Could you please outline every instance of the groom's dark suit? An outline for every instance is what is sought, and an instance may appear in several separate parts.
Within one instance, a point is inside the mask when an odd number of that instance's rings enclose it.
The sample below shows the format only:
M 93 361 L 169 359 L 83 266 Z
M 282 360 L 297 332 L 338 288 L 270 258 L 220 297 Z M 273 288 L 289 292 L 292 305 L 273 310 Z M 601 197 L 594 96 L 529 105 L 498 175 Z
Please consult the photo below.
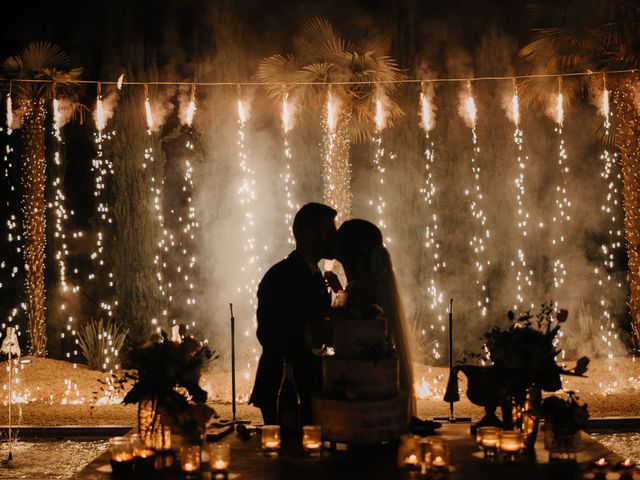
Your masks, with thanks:
M 276 407 L 277 397 L 283 371 L 283 362 L 284 358 L 291 360 L 301 403 L 302 424 L 311 424 L 311 393 L 321 389 L 322 381 L 322 372 L 321 359 L 313 354 L 305 340 L 305 330 L 307 325 L 318 317 L 322 312 L 330 307 L 331 298 L 322 275 L 317 267 L 309 264 L 298 251 L 293 251 L 288 257 L 275 265 L 265 274 L 258 288 L 257 336 L 263 348 L 258 367 L 254 388 L 249 402 L 262 409 L 265 423 L 277 423 Z

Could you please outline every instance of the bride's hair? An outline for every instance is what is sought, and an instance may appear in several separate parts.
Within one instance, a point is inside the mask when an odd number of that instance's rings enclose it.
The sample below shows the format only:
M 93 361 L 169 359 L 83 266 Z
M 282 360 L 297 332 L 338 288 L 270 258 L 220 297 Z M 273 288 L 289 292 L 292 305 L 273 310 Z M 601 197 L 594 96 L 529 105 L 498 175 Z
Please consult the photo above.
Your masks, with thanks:
M 370 252 L 383 245 L 383 238 L 380 229 L 374 224 L 368 221 L 360 219 L 353 219 L 344 222 L 338 230 L 337 237 L 338 249 L 340 260 L 352 265 L 356 265 L 360 261 L 368 261 Z

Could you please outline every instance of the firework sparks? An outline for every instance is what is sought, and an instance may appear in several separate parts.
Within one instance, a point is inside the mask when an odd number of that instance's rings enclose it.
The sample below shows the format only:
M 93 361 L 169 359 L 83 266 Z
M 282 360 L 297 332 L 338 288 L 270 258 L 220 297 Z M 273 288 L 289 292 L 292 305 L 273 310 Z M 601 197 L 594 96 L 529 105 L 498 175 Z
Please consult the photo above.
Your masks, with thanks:
M 9 93 L 6 98 L 6 121 L 7 127 L 10 131 L 11 130 L 13 126 L 13 116 L 12 101 L 11 94 Z
M 190 100 L 185 113 L 185 121 L 186 125 L 191 126 L 193 122 L 194 116 L 197 110 L 195 100 L 195 85 L 192 87 Z
M 149 99 L 147 96 L 145 99 L 145 107 L 146 121 L 149 132 L 153 129 L 154 123 L 153 117 L 150 104 Z
M 96 103 L 96 129 L 100 132 L 104 131 L 105 125 L 105 121 L 104 110 L 102 96 L 98 96 Z

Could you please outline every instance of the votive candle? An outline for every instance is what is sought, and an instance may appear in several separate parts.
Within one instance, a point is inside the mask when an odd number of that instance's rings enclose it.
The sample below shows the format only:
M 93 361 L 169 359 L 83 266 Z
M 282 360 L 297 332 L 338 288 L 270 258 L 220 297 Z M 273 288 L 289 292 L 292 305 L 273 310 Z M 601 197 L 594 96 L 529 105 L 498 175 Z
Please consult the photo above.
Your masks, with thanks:
M 208 449 L 210 457 L 211 470 L 216 473 L 224 473 L 228 470 L 230 462 L 230 445 L 227 443 L 217 443 L 208 445 Z
M 131 439 L 126 437 L 114 437 L 109 439 L 110 453 L 110 462 L 112 469 L 113 477 L 122 477 L 131 475 L 133 472 L 133 456 Z
M 262 434 L 261 443 L 263 451 L 270 453 L 277 452 L 280 448 L 281 444 L 280 425 L 265 425 L 262 429 Z
M 308 425 L 303 427 L 303 437 L 302 441 L 304 450 L 307 454 L 316 455 L 320 453 L 322 444 L 321 433 L 321 426 L 315 425 Z

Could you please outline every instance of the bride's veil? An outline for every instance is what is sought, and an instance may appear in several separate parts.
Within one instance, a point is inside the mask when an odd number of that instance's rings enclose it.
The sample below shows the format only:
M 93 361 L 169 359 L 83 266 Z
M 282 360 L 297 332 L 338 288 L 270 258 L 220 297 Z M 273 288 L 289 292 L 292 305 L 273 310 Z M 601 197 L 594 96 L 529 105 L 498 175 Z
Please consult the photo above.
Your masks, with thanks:
M 384 246 L 380 245 L 372 249 L 369 256 L 369 269 L 376 290 L 375 295 L 376 301 L 384 311 L 387 318 L 389 333 L 396 347 L 400 365 L 400 390 L 409 393 L 411 401 L 410 408 L 410 413 L 415 416 L 416 412 L 414 380 L 411 346 L 408 335 L 408 329 L 402 302 L 389 252 Z

